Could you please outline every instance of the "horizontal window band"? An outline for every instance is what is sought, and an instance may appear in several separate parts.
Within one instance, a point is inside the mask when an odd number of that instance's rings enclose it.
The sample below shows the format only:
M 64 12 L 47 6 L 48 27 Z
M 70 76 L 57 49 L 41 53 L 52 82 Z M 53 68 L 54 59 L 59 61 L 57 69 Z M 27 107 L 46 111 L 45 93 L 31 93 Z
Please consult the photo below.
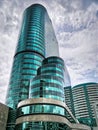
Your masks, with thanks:
M 31 105 L 29 104 L 33 105 L 34 104 L 45 103 L 48 104 L 46 103 L 50 104 L 57 105 L 62 107 L 66 109 L 69 114 L 70 114 L 73 119 L 77 121 L 74 117 L 65 103 L 61 101 L 55 99 L 45 98 L 30 98 L 32 99 L 27 99 L 22 101 L 18 104 L 18 108 L 24 106 L 29 105 L 27 104 Z
M 65 90 L 61 87 L 63 86 L 61 86 L 56 83 L 55 84 L 53 83 L 45 83 L 45 86 L 49 87 L 53 86 L 54 87 L 59 88 L 63 91 Z M 43 86 L 41 83 L 36 83 L 36 84 L 32 86 L 31 84 L 31 89 L 36 88 L 42 85 Z
M 70 123 L 67 118 L 66 118 L 62 116 L 54 115 L 46 114 L 48 115 L 42 114 L 38 115 L 33 115 L 21 117 L 16 120 L 16 125 L 19 124 L 23 123 L 24 122 L 29 122 L 33 121 L 31 122 L 35 121 L 33 122 L 38 121 L 36 122 L 41 121 L 43 121 L 48 122 L 46 121 L 52 122 L 56 122 L 63 123 L 67 125 L 72 129 L 78 129 L 76 128 L 86 130 L 90 130 L 90 127 L 85 125 L 76 123 L 74 124 L 75 123 Z
M 43 91 L 38 92 L 40 91 L 36 92 L 38 91 L 34 92 L 32 92 L 31 95 L 31 97 L 35 96 L 40 95 L 43 97 L 47 95 L 56 96 L 63 98 L 64 98 L 63 93 L 60 93 L 55 91 L 51 91 L 51 92 L 47 90 L 47 93 L 45 90 Z
M 19 54 L 27 52 L 32 52 L 36 54 L 37 53 L 37 54 L 43 56 L 41 57 L 45 58 L 42 54 L 37 52 L 37 51 L 25 50 L 27 51 L 23 51 L 16 53 L 14 57 L 15 57 Z

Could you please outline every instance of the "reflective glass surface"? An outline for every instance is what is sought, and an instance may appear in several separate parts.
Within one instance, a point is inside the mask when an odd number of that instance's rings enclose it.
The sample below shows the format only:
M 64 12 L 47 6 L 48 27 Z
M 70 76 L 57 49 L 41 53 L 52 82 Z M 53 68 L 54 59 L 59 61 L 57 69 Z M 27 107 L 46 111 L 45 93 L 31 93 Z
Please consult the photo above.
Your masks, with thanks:
M 46 42 L 45 47 L 46 53 L 45 51 L 46 57 L 55 56 L 59 56 L 59 49 L 58 44 L 54 31 L 52 24 L 52 22 L 49 17 L 47 13 L 45 13 L 45 44 Z
M 11 79 L 10 80 L 9 88 L 7 98 L 7 105 L 8 103 L 10 107 L 14 108 L 16 107 L 15 104 L 17 105 L 17 103 L 21 100 L 28 98 L 29 93 L 29 89 L 30 79 L 31 79 L 37 74 L 37 70 L 38 68 L 41 64 L 43 57 L 41 55 L 31 52 L 33 53 L 27 52 L 23 52 L 25 53 L 21 53 L 16 56 L 14 60 L 12 71 Z
M 25 122 L 17 125 L 15 130 L 71 130 L 68 126 L 62 123 L 50 122 L 44 122 L 40 121 L 42 122 Z
M 59 71 L 63 73 L 63 76 L 62 74 L 63 78 L 64 82 L 65 82 L 64 87 L 72 85 L 71 84 L 69 74 L 67 69 L 64 63 L 64 59 L 63 61 L 60 57 L 54 56 L 55 57 L 51 56 L 53 57 L 49 57 L 45 59 L 44 59 L 43 63 L 44 67 L 47 63 L 50 64 L 50 67 L 55 63 L 56 67 L 56 72 L 58 70 Z M 48 68 L 49 71 L 51 69 L 49 68 Z M 52 69 L 51 73 L 53 71 Z M 51 53 L 51 48 L 50 51 Z M 54 49 L 54 48 L 53 47 L 53 49 Z M 54 70 L 55 70 L 55 69 L 54 68 Z M 62 71 L 60 71 L 60 70 L 61 70 Z
M 23 116 L 29 115 L 40 114 L 45 114 L 60 115 L 65 117 L 69 120 L 71 121 L 69 122 L 75 123 L 74 119 L 70 116 L 69 112 L 64 108 L 60 106 L 51 104 L 46 103 L 48 104 L 39 103 L 41 104 L 35 104 L 31 105 L 23 106 L 19 108 L 18 107 L 17 114 L 17 118 Z
M 43 113 L 57 114 L 61 115 L 65 115 L 65 111 L 64 108 L 63 108 L 59 106 L 47 104 L 40 104 L 36 105 L 31 105 L 22 107 L 18 109 L 18 117 L 21 116 L 30 114 Z
M 60 57 L 52 56 L 53 57 L 49 57 L 43 60 L 43 65 L 51 63 L 52 65 L 53 63 L 57 64 L 63 68 L 64 68 L 64 62 Z
M 8 118 L 7 123 L 6 130 L 14 130 L 15 129 L 15 125 L 14 124 L 16 120 L 16 110 L 15 110 L 11 108 L 9 108 Z
M 33 5 L 35 6 L 31 6 L 27 8 L 24 12 L 22 25 L 16 50 L 15 54 L 14 59 L 11 75 L 8 92 L 6 100 L 6 104 L 10 107 L 14 108 L 14 110 L 16 110 L 11 112 L 12 116 L 10 121 L 9 119 L 9 124 L 13 123 L 9 129 L 10 130 L 12 130 L 15 125 L 16 115 L 16 111 L 18 103 L 22 100 L 29 98 L 29 94 L 31 98 L 40 98 L 38 97 L 52 98 L 57 100 L 64 101 L 64 75 L 65 71 L 64 66 L 64 62 L 61 58 L 57 57 L 59 54 L 58 49 L 58 45 L 53 29 L 52 24 L 47 13 L 46 9 L 42 6 L 38 4 Z M 63 108 L 62 107 L 53 105 L 45 104 L 39 105 L 41 104 L 35 104 L 37 105 L 32 105 L 24 106 L 18 109 L 18 116 L 22 116 L 39 113 L 46 113 L 55 114 L 67 117 L 68 115 L 68 120 L 69 118 L 71 122 L 74 122 L 69 113 Z M 67 126 L 59 123 L 43 122 L 25 122 L 16 126 L 16 130 L 32 130 L 30 129 L 39 130 L 59 130 L 63 130 Z M 45 57 L 49 56 L 53 56 L 54 57 L 49 57 L 45 59 Z M 49 43 L 50 41 L 51 45 Z
M 45 54 L 45 48 L 44 33 L 44 19 L 45 9 L 43 7 L 39 6 L 40 7 L 32 6 L 34 7 L 30 7 L 26 9 L 24 13 L 22 26 L 19 39 L 18 42 L 17 48 L 16 50 L 16 54 L 22 51 L 34 51 L 38 53 L 39 53 L 44 56 Z
M 43 75 L 47 75 L 45 74 L 49 75 L 51 75 L 49 74 L 57 76 L 63 79 L 64 77 L 64 69 L 58 65 L 56 64 L 48 64 L 48 66 L 46 65 L 44 65 L 38 69 L 38 74 L 39 76 L 42 72 Z
M 13 65 L 11 75 L 8 92 L 7 96 L 6 100 L 7 98 L 6 104 L 9 106 L 13 108 L 16 108 L 19 101 L 23 100 L 28 98 L 29 94 L 29 88 L 30 80 L 37 74 L 37 70 L 39 66 L 40 67 L 45 55 L 45 49 L 44 30 L 44 16 L 46 11 L 44 7 L 43 9 L 43 6 L 37 5 L 38 6 L 34 5 L 36 6 L 31 6 L 24 11 L 22 26 L 18 42 L 16 49 L 16 53 L 15 53 Z
M 64 99 L 64 92 L 62 87 L 63 85 L 62 79 L 54 76 L 46 75 L 40 75 L 42 76 L 38 76 L 34 78 L 31 84 L 31 92 L 30 90 L 31 94 L 31 97 L 35 98 L 40 97 L 52 98 L 55 99 L 63 101 Z M 59 85 L 59 89 L 58 87 Z
M 85 117 L 83 118 L 84 117 L 78 119 L 80 123 L 93 127 L 97 127 L 96 119 L 91 117 Z
M 37 76 L 34 78 L 33 79 L 30 84 L 31 88 L 30 95 L 30 97 L 35 98 L 41 97 L 50 98 L 56 99 L 62 101 L 64 101 L 64 72 L 65 74 L 64 67 L 64 62 L 61 58 L 57 57 L 51 57 L 44 59 L 42 63 L 42 64 L 41 68 L 40 66 L 37 72 Z

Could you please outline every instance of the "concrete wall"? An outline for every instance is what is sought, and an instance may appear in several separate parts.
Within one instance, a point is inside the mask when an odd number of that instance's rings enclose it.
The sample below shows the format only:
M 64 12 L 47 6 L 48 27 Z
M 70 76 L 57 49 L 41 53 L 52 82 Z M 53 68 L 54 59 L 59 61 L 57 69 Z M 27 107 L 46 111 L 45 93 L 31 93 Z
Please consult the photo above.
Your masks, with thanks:
M 93 130 L 98 130 L 98 127 L 93 127 Z
M 0 130 L 6 130 L 6 127 L 8 115 L 9 108 L 5 105 L 1 103 L 0 104 Z

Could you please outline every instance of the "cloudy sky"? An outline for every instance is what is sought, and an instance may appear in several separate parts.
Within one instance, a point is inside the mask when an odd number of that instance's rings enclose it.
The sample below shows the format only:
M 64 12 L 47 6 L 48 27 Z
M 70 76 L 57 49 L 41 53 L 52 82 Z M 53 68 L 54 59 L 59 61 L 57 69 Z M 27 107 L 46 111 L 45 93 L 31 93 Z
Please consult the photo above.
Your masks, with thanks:
M 98 0 L 0 0 L 0 102 L 4 102 L 5 97 L 9 79 L 11 70 L 12 63 L 19 32 L 21 25 L 21 21 L 23 12 L 25 8 L 32 4 L 37 3 L 43 4 L 46 7 L 53 24 L 53 25 L 59 45 L 60 55 L 64 60 L 70 75 L 71 81 L 72 86 L 82 83 L 87 82 L 98 82 Z

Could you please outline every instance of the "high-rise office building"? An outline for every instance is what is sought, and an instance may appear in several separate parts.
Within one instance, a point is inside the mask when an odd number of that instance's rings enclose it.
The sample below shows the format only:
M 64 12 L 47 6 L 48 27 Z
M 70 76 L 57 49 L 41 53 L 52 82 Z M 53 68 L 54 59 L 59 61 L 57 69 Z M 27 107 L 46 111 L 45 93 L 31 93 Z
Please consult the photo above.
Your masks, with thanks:
M 55 130 L 76 129 L 80 129 L 89 130 L 89 127 L 88 127 L 84 125 L 80 125 L 68 108 L 64 102 L 64 87 L 65 85 L 64 80 L 65 76 L 64 62 L 59 56 L 58 45 L 53 29 L 51 21 L 46 10 L 43 6 L 38 4 L 34 4 L 29 7 L 24 11 L 23 20 L 22 26 L 18 43 L 14 59 L 8 92 L 6 100 L 7 105 L 12 108 L 10 111 L 11 116 L 9 117 L 10 121 L 8 120 L 7 130 L 15 130 L 13 129 L 20 130 Z M 16 114 L 17 111 L 17 116 Z M 11 119 L 12 116 L 12 121 Z
M 33 5 L 35 6 L 31 6 L 24 11 L 23 20 L 22 26 L 18 43 L 16 50 L 16 53 L 15 53 L 13 66 L 10 80 L 8 93 L 7 98 L 7 102 L 8 106 L 13 107 L 11 108 L 16 108 L 18 102 L 24 99 L 27 99 L 29 95 L 29 89 L 30 79 L 31 79 L 37 74 L 37 70 L 39 66 L 40 68 L 43 59 L 47 56 L 47 57 L 52 55 L 53 56 L 58 56 L 59 54 L 58 48 L 58 44 L 54 33 L 51 21 L 46 10 L 43 6 L 37 5 Z
M 86 83 L 84 84 L 80 84 L 76 86 L 75 85 L 72 89 L 73 97 L 74 105 L 75 115 L 77 119 L 78 119 L 80 123 L 86 124 L 92 127 L 96 126 L 96 123 L 94 109 L 94 104 L 97 100 L 98 102 L 98 84 L 96 83 Z
M 66 104 L 69 108 L 73 114 L 79 121 L 81 123 L 89 125 L 91 127 L 95 127 L 92 129 L 98 129 L 98 111 L 97 113 L 98 105 L 98 84 L 96 83 L 83 83 L 85 84 L 80 84 L 73 87 L 70 86 L 64 87 L 65 96 L 65 100 Z

